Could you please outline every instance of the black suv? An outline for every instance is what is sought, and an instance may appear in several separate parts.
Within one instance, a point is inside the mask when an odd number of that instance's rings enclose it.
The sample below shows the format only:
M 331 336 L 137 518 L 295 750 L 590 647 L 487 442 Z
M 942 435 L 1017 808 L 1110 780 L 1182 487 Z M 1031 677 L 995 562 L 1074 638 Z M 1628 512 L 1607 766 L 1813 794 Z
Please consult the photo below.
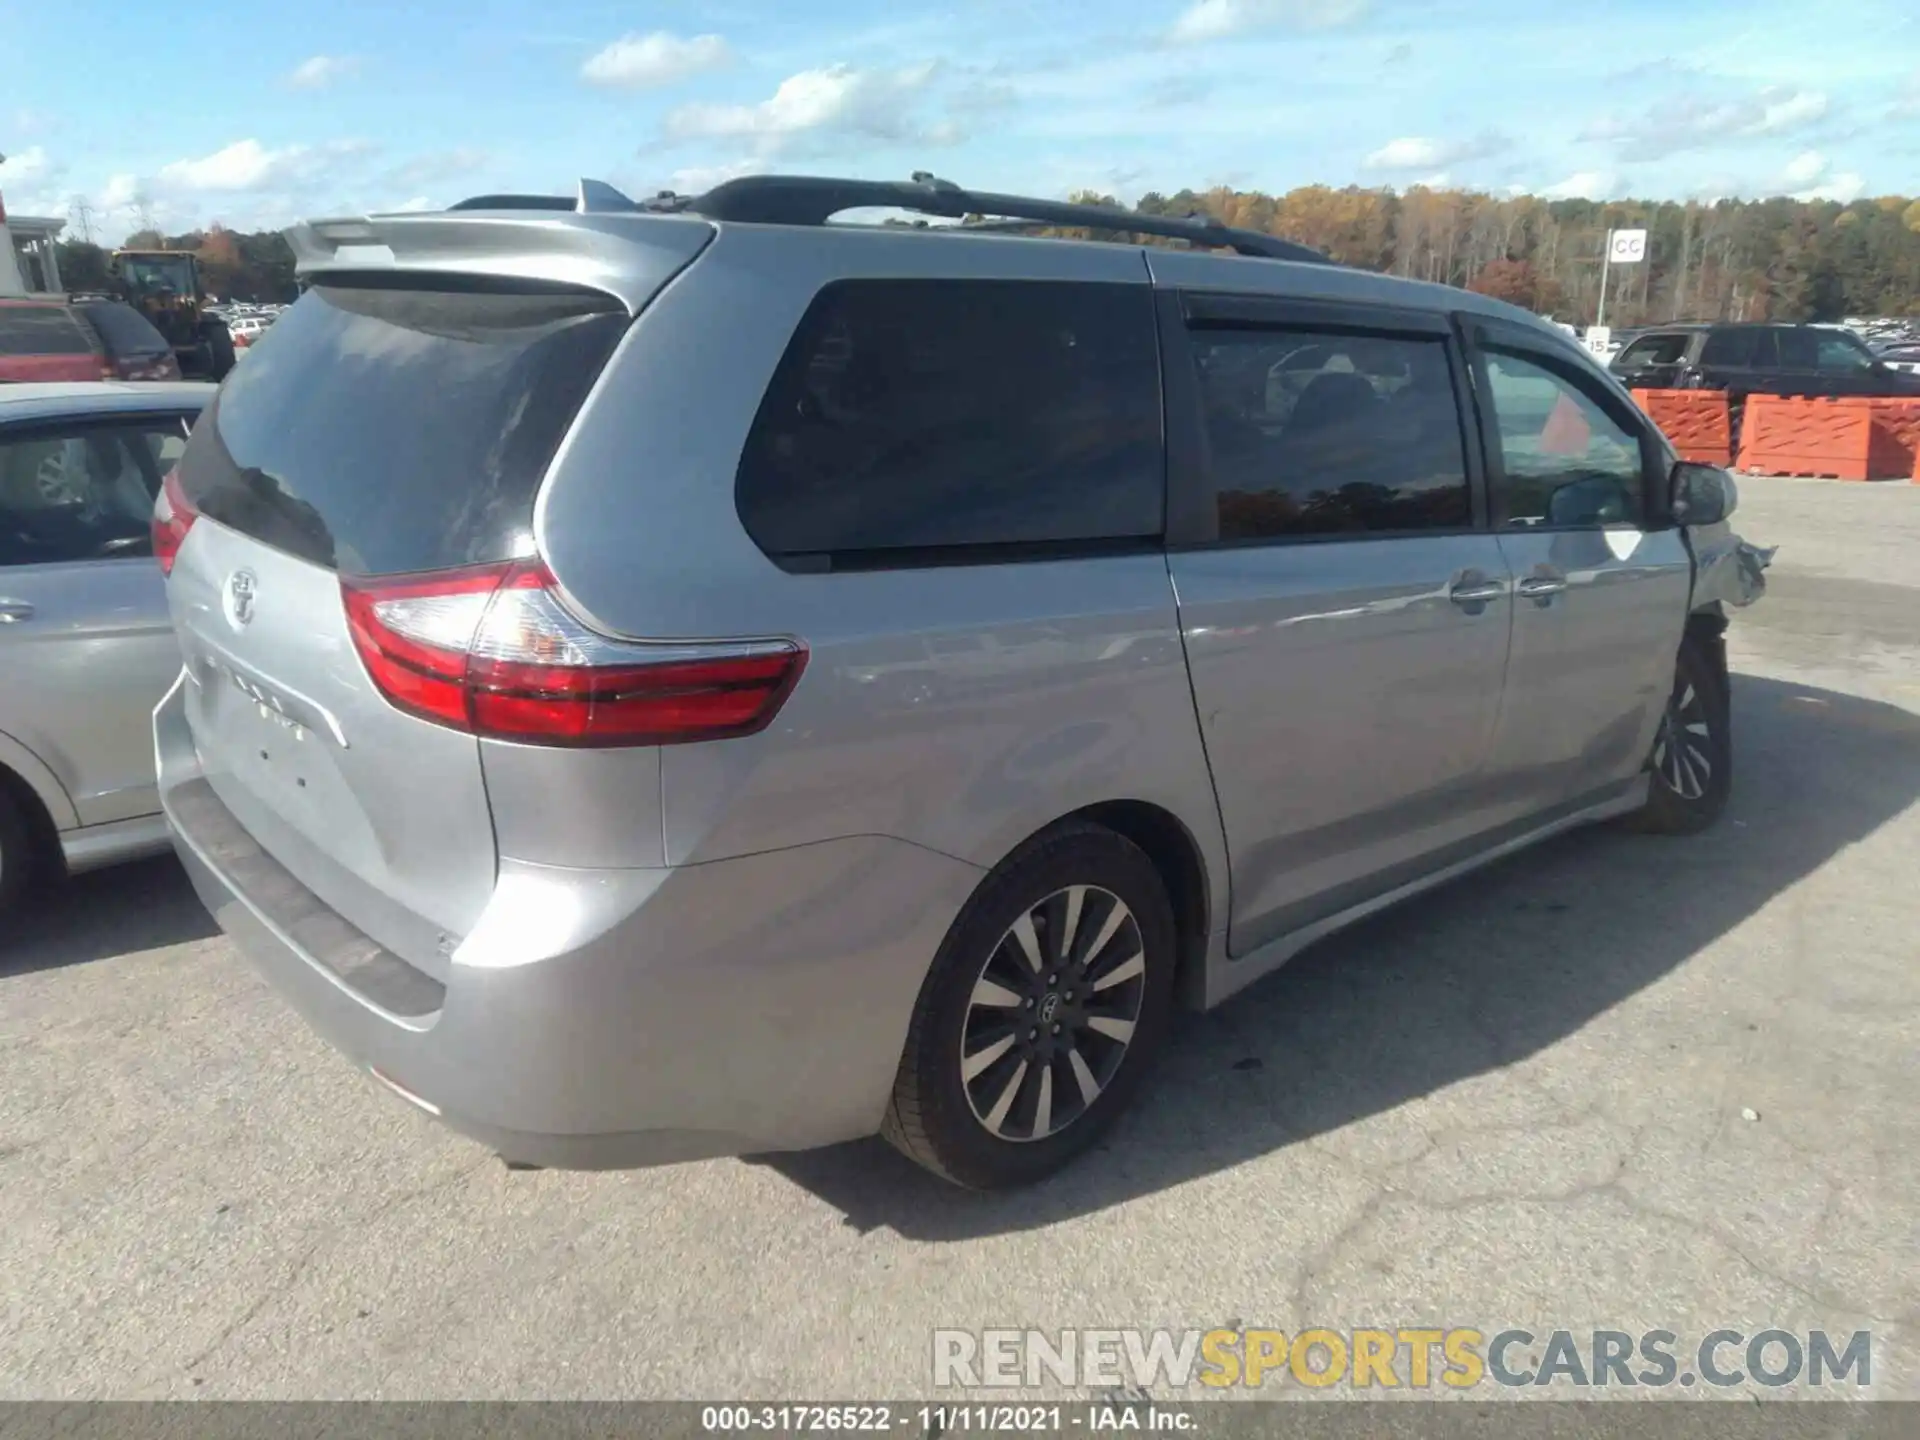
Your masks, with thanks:
M 1700 388 L 1726 390 L 1737 403 L 1751 393 L 1824 396 L 1861 395 L 1920 395 L 1920 376 L 1905 375 L 1883 362 L 1854 334 L 1838 327 L 1779 324 L 1697 324 L 1662 327 L 1641 332 L 1613 358 L 1610 368 L 1623 383 L 1636 388 Z

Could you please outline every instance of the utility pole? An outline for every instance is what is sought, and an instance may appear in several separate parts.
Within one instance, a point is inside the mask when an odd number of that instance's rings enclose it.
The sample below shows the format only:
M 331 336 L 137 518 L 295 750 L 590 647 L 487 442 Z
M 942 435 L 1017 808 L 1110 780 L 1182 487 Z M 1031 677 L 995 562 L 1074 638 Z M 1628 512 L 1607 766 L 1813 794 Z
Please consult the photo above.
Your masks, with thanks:
M 1686 307 L 1690 265 L 1693 248 L 1694 208 L 1692 201 L 1687 201 L 1683 215 L 1683 224 L 1679 271 L 1670 319 L 1677 322 L 1683 318 Z
M 75 194 L 71 199 L 69 209 L 70 217 L 79 231 L 81 240 L 88 244 L 94 244 L 94 209 L 84 195 Z

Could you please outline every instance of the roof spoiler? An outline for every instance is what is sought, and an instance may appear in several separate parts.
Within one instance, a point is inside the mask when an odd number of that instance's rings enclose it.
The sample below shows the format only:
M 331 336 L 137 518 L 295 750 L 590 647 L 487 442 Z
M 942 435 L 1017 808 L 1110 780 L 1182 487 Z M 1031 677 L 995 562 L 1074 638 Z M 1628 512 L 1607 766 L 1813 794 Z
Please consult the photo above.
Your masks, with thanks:
M 473 205 L 442 212 L 414 212 L 321 218 L 297 224 L 285 232 L 296 258 L 296 274 L 303 278 L 373 272 L 448 273 L 589 289 L 615 296 L 635 314 L 657 290 L 662 268 L 670 274 L 692 259 L 714 237 L 714 226 L 691 218 L 638 228 L 595 209 L 589 222 L 559 222 L 552 204 L 496 204 L 483 208 Z M 657 252 L 656 263 L 635 265 L 635 248 Z

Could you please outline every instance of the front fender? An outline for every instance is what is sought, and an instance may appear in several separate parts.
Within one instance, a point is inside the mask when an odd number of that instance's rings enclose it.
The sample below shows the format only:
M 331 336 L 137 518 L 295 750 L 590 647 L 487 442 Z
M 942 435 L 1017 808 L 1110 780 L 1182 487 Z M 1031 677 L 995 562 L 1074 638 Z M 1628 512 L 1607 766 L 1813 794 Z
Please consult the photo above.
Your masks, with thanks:
M 1709 526 L 1687 527 L 1687 538 L 1696 562 L 1692 606 L 1695 612 L 1718 606 L 1743 608 L 1757 601 L 1766 591 L 1765 573 L 1779 547 L 1758 548 L 1737 535 L 1727 522 Z

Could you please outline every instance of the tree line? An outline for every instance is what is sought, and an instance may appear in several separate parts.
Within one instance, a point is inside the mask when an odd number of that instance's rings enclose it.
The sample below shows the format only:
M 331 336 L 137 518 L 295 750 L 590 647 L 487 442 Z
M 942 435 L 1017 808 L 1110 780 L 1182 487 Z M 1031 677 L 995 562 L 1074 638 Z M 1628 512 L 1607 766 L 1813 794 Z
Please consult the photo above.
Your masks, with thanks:
M 1612 268 L 1608 278 L 1607 321 L 1618 328 L 1686 320 L 1824 321 L 1853 316 L 1920 316 L 1920 200 L 1888 196 L 1845 204 L 1784 198 L 1687 202 L 1557 200 L 1418 187 L 1405 191 L 1310 185 L 1279 195 L 1220 188 L 1143 196 L 1134 208 L 1142 214 L 1216 216 L 1226 224 L 1306 243 L 1346 265 L 1468 288 L 1573 324 L 1591 323 L 1597 315 L 1607 234 L 1614 229 L 1648 230 L 1648 262 Z M 1111 197 L 1083 191 L 1074 199 L 1113 205 Z
M 1303 242 L 1347 265 L 1473 289 L 1570 323 L 1589 324 L 1596 317 L 1607 232 L 1642 227 L 1650 233 L 1647 263 L 1614 267 L 1608 281 L 1607 320 L 1618 328 L 1682 320 L 1834 320 L 1849 316 L 1920 316 L 1920 200 L 1891 196 L 1844 203 L 1783 198 L 1686 202 L 1559 200 L 1418 187 L 1404 191 L 1315 185 L 1278 195 L 1224 188 L 1142 196 L 1136 212 L 1160 215 L 1210 214 L 1230 225 Z M 291 301 L 296 292 L 293 251 L 279 232 L 240 233 L 216 225 L 181 235 L 135 234 L 127 247 L 191 250 L 200 257 L 208 291 L 224 299 Z M 59 245 L 59 265 L 70 289 L 93 288 L 106 282 L 107 252 L 82 240 Z M 1083 191 L 1073 198 L 1113 205 L 1113 198 Z M 1086 235 L 1093 232 L 1055 229 L 1045 233 Z

